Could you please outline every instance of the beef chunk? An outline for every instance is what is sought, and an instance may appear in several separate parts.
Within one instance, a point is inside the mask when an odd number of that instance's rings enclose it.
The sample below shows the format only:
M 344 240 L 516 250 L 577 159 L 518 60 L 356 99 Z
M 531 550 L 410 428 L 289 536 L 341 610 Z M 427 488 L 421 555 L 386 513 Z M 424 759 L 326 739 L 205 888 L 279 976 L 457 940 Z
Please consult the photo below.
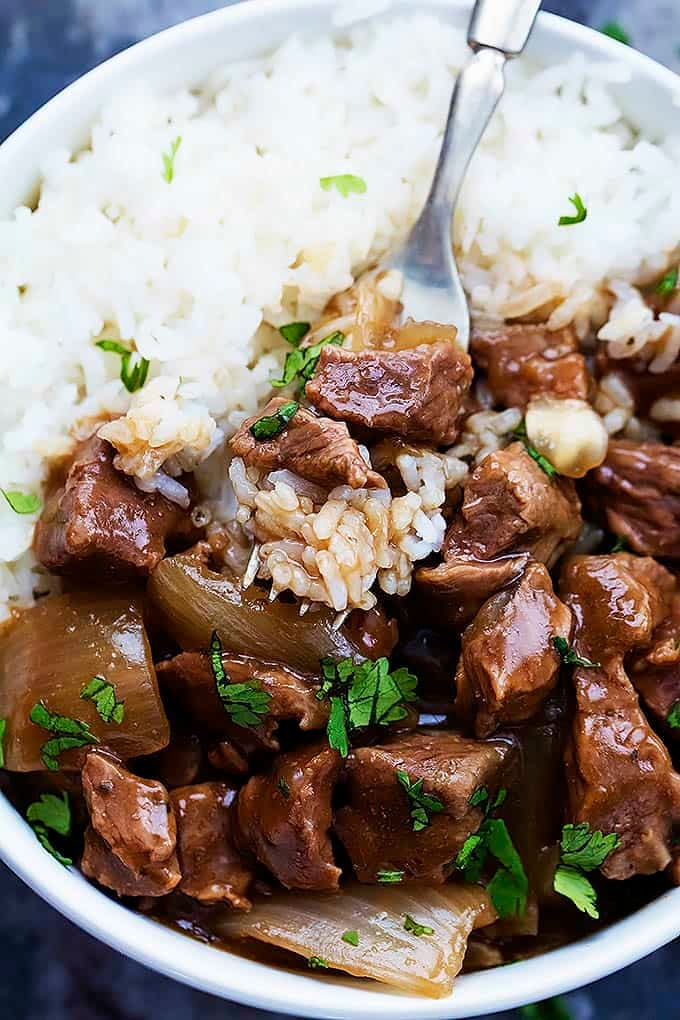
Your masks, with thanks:
M 462 400 L 472 381 L 472 368 L 469 356 L 450 341 L 424 343 L 412 349 L 352 351 L 328 345 L 323 348 L 315 375 L 306 385 L 305 392 L 310 401 L 324 413 L 352 424 L 441 445 L 451 444 L 457 436 Z
M 342 760 L 338 752 L 325 745 L 318 744 L 280 755 L 276 758 L 269 773 L 251 778 L 241 790 L 238 799 L 238 820 L 244 843 L 286 888 L 313 890 L 335 890 L 338 886 L 341 870 L 335 865 L 329 834 L 332 817 L 331 805 L 333 790 L 342 769 Z
M 588 498 L 596 515 L 605 514 L 607 526 L 612 532 L 623 537 L 634 551 L 642 554 L 676 559 L 680 559 L 680 448 L 659 443 L 641 443 L 624 440 L 611 440 L 605 462 L 588 476 Z
M 232 722 L 222 705 L 217 693 L 209 656 L 199 652 L 186 652 L 156 665 L 159 683 L 191 718 L 209 732 L 226 740 L 245 761 L 259 753 L 277 751 L 280 747 L 275 733 L 281 720 L 295 720 L 302 730 L 322 729 L 328 718 L 328 705 L 315 697 L 320 685 L 317 681 L 278 664 L 265 663 L 246 656 L 223 654 L 222 661 L 226 673 L 232 683 L 239 684 L 254 681 L 272 696 L 260 727 L 241 727 Z
M 279 396 L 271 399 L 261 412 L 245 421 L 230 441 L 233 454 L 242 458 L 247 466 L 267 471 L 286 469 L 304 478 L 330 488 L 341 485 L 348 485 L 356 489 L 367 487 L 385 488 L 385 481 L 371 469 L 362 456 L 357 444 L 351 437 L 346 424 L 322 417 L 301 406 L 285 428 L 272 439 L 258 440 L 251 434 L 250 427 L 263 417 L 272 415 L 288 401 Z
M 140 778 L 129 772 L 115 757 L 102 749 L 88 752 L 82 772 L 83 793 L 89 814 L 91 827 L 86 836 L 82 867 L 83 873 L 122 895 L 159 896 L 168 893 L 179 883 L 181 876 L 176 854 L 176 823 L 167 791 L 160 782 Z
M 207 904 L 223 902 L 236 909 L 247 910 L 252 906 L 247 895 L 254 873 L 235 845 L 234 832 L 236 824 L 235 805 L 237 790 L 221 782 L 208 782 L 179 788 L 172 792 L 171 799 L 177 821 L 178 835 L 178 854 L 182 875 L 178 890 L 188 896 Z
M 589 388 L 589 377 L 584 358 L 578 351 L 577 338 L 572 326 L 552 332 L 544 325 L 515 324 L 489 330 L 474 329 L 471 341 L 471 353 L 477 365 L 486 373 L 488 386 L 496 402 L 504 407 L 518 407 L 524 409 L 534 396 L 548 395 L 560 398 L 574 398 L 587 399 Z
M 187 512 L 158 493 L 143 493 L 130 478 L 113 467 L 114 448 L 96 436 L 79 444 L 72 460 L 52 479 L 42 515 L 36 527 L 34 546 L 37 559 L 52 573 L 76 573 L 125 579 L 149 574 L 164 557 L 167 538 L 190 538 L 194 530 Z
M 672 818 L 677 811 L 679 777 L 675 774 L 666 748 L 652 730 L 639 706 L 638 698 L 623 666 L 624 655 L 637 648 L 648 646 L 654 630 L 668 612 L 674 584 L 672 576 L 653 560 L 623 554 L 608 556 L 576 556 L 564 567 L 560 594 L 573 611 L 575 622 L 575 646 L 578 653 L 600 664 L 593 668 L 574 668 L 576 706 L 566 758 L 570 820 L 589 823 L 592 829 L 618 833 L 622 843 L 606 860 L 601 870 L 609 878 L 624 879 L 661 870 L 668 865 Z
M 334 829 L 347 851 L 358 878 L 365 882 L 375 882 L 379 871 L 402 871 L 405 879 L 443 882 L 451 871 L 451 863 L 469 835 L 476 831 L 483 818 L 483 810 L 468 803 L 477 786 L 485 786 L 495 792 L 501 784 L 502 774 L 511 746 L 508 742 L 468 740 L 453 732 L 421 730 L 410 734 L 397 736 L 378 746 L 357 748 L 348 757 L 349 804 L 337 812 Z M 414 832 L 411 811 L 415 807 L 397 778 L 397 771 L 404 771 L 413 783 L 424 779 L 423 792 L 440 800 L 444 810 L 429 815 L 429 825 L 420 831 Z
M 488 736 L 501 725 L 527 721 L 533 716 L 556 684 L 561 662 L 553 644 L 553 637 L 559 636 L 569 639 L 571 627 L 571 612 L 554 594 L 550 575 L 543 564 L 531 562 L 522 578 L 510 588 L 496 594 L 486 602 L 463 635 L 461 655 L 456 676 L 456 710 L 460 718 L 473 722 L 476 736 Z
M 447 533 L 443 548 L 444 563 L 438 566 L 421 568 L 416 578 L 437 615 L 455 627 L 469 622 L 484 601 L 503 586 L 517 579 L 530 556 L 550 567 L 556 562 L 568 543 L 577 537 L 581 528 L 580 505 L 572 480 L 564 478 L 550 478 L 528 454 L 522 443 L 516 442 L 504 449 L 487 455 L 475 469 L 465 485 L 463 502 Z
M 668 716 L 675 705 L 680 702 L 680 593 L 674 592 L 670 612 L 653 632 L 649 647 L 633 655 L 627 664 L 630 677 L 647 710 L 666 731 L 669 737 L 680 739 L 680 728 L 668 724 Z

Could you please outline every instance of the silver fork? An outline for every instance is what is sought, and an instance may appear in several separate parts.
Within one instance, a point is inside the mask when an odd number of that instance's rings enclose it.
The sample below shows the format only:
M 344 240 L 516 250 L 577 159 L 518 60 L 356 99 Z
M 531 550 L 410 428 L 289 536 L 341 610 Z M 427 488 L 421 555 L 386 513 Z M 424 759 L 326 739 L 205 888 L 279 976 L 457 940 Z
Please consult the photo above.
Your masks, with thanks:
M 402 247 L 389 253 L 382 261 L 380 269 L 398 269 L 404 276 L 403 302 L 406 315 L 418 321 L 427 320 L 454 324 L 458 330 L 457 343 L 467 350 L 470 331 L 470 314 L 453 253 L 452 222 L 455 207 L 468 166 L 505 88 L 504 68 L 507 60 L 520 54 L 525 47 L 542 0 L 476 0 L 468 31 L 468 43 L 474 53 L 456 80 L 442 146 L 432 186 L 423 211 Z

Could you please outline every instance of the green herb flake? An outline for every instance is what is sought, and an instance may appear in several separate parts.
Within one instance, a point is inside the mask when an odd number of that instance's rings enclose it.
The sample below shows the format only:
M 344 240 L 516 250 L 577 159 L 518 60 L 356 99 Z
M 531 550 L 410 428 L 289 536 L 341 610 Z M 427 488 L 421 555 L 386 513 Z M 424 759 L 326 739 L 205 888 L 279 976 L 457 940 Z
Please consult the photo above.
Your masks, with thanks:
M 668 714 L 666 720 L 667 724 L 672 728 L 680 728 L 680 700 L 676 700 Z
M 42 509 L 42 503 L 38 496 L 32 493 L 24 493 L 20 491 L 0 489 L 6 501 L 14 512 L 20 515 L 30 515 L 36 513 Z
M 628 547 L 626 539 L 622 536 L 617 536 L 614 544 L 611 550 L 611 554 L 614 554 L 626 551 Z
M 277 784 L 277 788 L 285 799 L 288 799 L 290 796 L 290 788 L 284 777 L 280 777 Z
M 437 798 L 423 792 L 423 777 L 413 782 L 405 771 L 396 770 L 397 779 L 406 792 L 408 798 L 412 805 L 411 812 L 412 828 L 415 833 L 421 831 L 430 825 L 430 813 L 438 813 L 444 810 L 444 804 Z
M 566 639 L 560 636 L 554 636 L 552 640 L 555 649 L 565 665 L 573 665 L 585 668 L 598 668 L 601 664 L 579 655 L 573 650 Z
M 376 874 L 377 881 L 382 884 L 397 884 L 402 882 L 403 878 L 404 872 L 399 870 L 379 870 Z
M 484 786 L 480 786 L 475 789 L 468 802 L 471 807 L 480 806 L 489 801 L 489 796 L 487 788 Z
M 352 193 L 359 194 L 364 194 L 367 190 L 367 185 L 365 180 L 361 177 L 350 174 L 329 176 L 320 178 L 320 186 L 324 191 L 330 192 L 334 187 L 343 198 L 348 198 Z
M 356 948 L 359 944 L 359 936 L 358 931 L 354 930 L 345 931 L 341 937 L 342 941 Z
M 624 27 L 615 21 L 607 21 L 600 29 L 601 33 L 625 45 L 631 45 L 631 37 Z
M 210 662 L 217 693 L 224 709 L 236 725 L 246 728 L 259 726 L 262 722 L 261 716 L 268 714 L 271 695 L 255 681 L 233 684 L 227 675 L 222 662 L 222 646 L 218 633 L 214 631 L 211 638 L 210 655 Z
M 96 342 L 96 346 L 105 352 L 119 355 L 121 359 L 120 379 L 128 392 L 133 393 L 142 388 L 147 380 L 150 364 L 149 360 L 134 352 L 119 341 L 108 339 L 102 339 Z
M 678 287 L 679 269 L 677 267 L 671 269 L 664 275 L 655 288 L 656 293 L 663 296 L 666 296 L 672 293 Z
M 583 202 L 580 195 L 577 191 L 574 195 L 569 197 L 569 201 L 574 207 L 576 211 L 576 215 L 561 215 L 558 221 L 558 226 L 564 226 L 575 225 L 584 222 L 588 216 L 588 211 Z
M 307 322 L 292 322 L 279 328 L 279 332 L 285 341 L 295 348 L 299 347 L 302 340 L 307 334 L 311 328 L 311 324 Z
M 261 441 L 267 440 L 278 436 L 288 425 L 299 409 L 299 403 L 295 401 L 290 401 L 279 408 L 274 415 L 266 415 L 254 422 L 250 427 L 250 431 L 256 440 Z
M 571 900 L 579 910 L 594 919 L 599 919 L 599 914 L 596 903 L 596 892 L 591 882 L 579 869 L 560 864 L 556 869 L 553 881 L 553 889 L 559 894 Z
M 525 421 L 522 421 L 513 432 L 513 436 L 522 442 L 528 455 L 537 463 L 550 479 L 558 475 L 558 471 L 551 462 L 538 451 L 528 440 Z
M 435 931 L 434 928 L 416 922 L 408 913 L 405 918 L 403 927 L 405 931 L 413 934 L 418 937 L 434 935 Z
M 388 659 L 384 657 L 374 661 L 367 660 L 357 665 L 349 658 L 337 661 L 327 656 L 321 663 L 324 680 L 316 696 L 319 700 L 329 699 L 331 707 L 327 730 L 328 744 L 346 758 L 349 751 L 350 734 L 355 730 L 377 725 L 384 726 L 402 719 L 407 715 L 406 705 L 416 700 L 417 679 L 404 667 L 390 672 Z
M 60 754 L 66 751 L 83 747 L 92 744 L 100 743 L 98 737 L 91 732 L 87 724 L 82 721 L 50 712 L 42 701 L 34 705 L 28 715 L 32 723 L 56 735 L 41 747 L 41 757 L 45 767 L 51 771 L 57 771 L 59 767 L 58 759 Z
M 4 768 L 5 766 L 4 740 L 6 729 L 7 723 L 7 719 L 0 719 L 0 768 Z
M 39 799 L 27 808 L 26 817 L 41 844 L 58 862 L 67 867 L 73 864 L 73 860 L 61 854 L 52 844 L 49 832 L 51 831 L 63 837 L 68 837 L 71 832 L 71 815 L 68 795 L 64 791 L 60 797 L 53 794 L 42 794 Z
M 572 1020 L 571 1014 L 564 1001 L 561 997 L 556 997 L 536 1003 L 530 1004 L 520 1008 L 520 1015 L 528 1020 Z
M 182 143 L 182 136 L 177 136 L 171 143 L 169 153 L 162 153 L 163 168 L 162 175 L 164 180 L 169 184 L 174 180 L 175 172 L 175 160 L 179 149 Z
M 308 959 L 308 966 L 312 969 L 328 969 L 330 965 L 325 959 L 318 956 L 313 956 Z
M 328 345 L 337 346 L 343 346 L 345 339 L 345 334 L 339 331 L 335 331 L 315 344 L 302 349 L 298 347 L 287 354 L 284 364 L 282 378 L 271 380 L 272 388 L 282 388 L 295 382 L 302 386 L 314 376 L 323 347 Z
M 83 687 L 80 693 L 80 699 L 92 701 L 99 715 L 105 723 L 112 722 L 119 725 L 123 722 L 125 709 L 124 702 L 116 700 L 114 684 L 109 683 L 102 675 L 96 675 Z
M 555 872 L 553 883 L 554 890 L 559 894 L 571 900 L 578 909 L 594 919 L 599 917 L 596 902 L 596 891 L 585 873 L 600 868 L 606 859 L 620 844 L 620 838 L 616 833 L 605 834 L 599 830 L 591 832 L 589 824 L 585 822 L 564 825 L 560 845 L 560 863 Z
M 513 843 L 505 822 L 491 816 L 491 812 L 503 805 L 508 791 L 503 787 L 492 801 L 484 787 L 479 787 L 473 794 L 469 801 L 475 800 L 475 806 L 485 805 L 485 817 L 477 832 L 468 837 L 459 851 L 454 862 L 455 868 L 463 873 L 464 880 L 471 883 L 480 882 L 490 854 L 498 862 L 499 866 L 487 886 L 491 900 L 500 917 L 523 916 L 526 910 L 528 880 L 520 857 Z

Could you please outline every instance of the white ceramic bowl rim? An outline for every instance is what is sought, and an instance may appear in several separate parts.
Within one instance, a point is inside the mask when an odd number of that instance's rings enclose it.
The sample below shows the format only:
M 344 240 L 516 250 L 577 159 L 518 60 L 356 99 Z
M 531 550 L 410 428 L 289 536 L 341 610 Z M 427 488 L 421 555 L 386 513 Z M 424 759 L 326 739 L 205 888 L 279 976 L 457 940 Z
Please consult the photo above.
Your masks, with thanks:
M 4 797 L 0 797 L 0 856 L 13 871 L 50 904 L 83 929 L 119 951 L 164 974 L 209 993 L 259 1007 L 302 1016 L 378 1020 L 470 1017 L 549 997 L 606 976 L 666 944 L 680 934 L 680 890 L 671 890 L 620 922 L 572 945 L 488 972 L 465 975 L 458 980 L 453 998 L 430 1000 L 402 996 L 367 983 L 340 978 L 322 978 L 278 970 L 198 942 L 131 911 L 101 893 L 74 870 L 66 870 L 44 852 L 28 826 Z M 86 75 L 42 108 L 0 147 L 0 175 L 8 205 L 20 202 L 35 181 L 17 182 L 13 171 L 26 153 L 73 134 L 70 124 L 86 109 L 94 114 L 105 88 L 122 77 L 139 77 L 150 62 L 158 63 L 165 52 L 178 46 L 209 49 L 215 37 L 245 25 L 285 14 L 294 27 L 312 12 L 328 12 L 338 5 L 337 0 L 251 0 L 181 24 L 130 48 Z M 580 49 L 622 62 L 644 82 L 651 83 L 680 107 L 680 79 L 671 72 L 638 53 L 578 25 L 552 15 L 541 14 L 538 30 L 562 49 Z M 448 13 L 469 6 L 469 0 L 429 0 L 421 5 Z M 410 0 L 395 0 L 394 7 L 421 7 Z

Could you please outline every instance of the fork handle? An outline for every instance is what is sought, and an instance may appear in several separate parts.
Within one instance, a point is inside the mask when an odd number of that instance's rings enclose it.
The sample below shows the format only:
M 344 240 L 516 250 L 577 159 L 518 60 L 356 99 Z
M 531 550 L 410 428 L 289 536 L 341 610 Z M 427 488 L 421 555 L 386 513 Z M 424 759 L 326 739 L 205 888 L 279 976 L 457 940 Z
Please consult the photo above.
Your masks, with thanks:
M 432 215 L 432 208 L 453 210 L 471 159 L 502 95 L 505 87 L 504 66 L 507 59 L 519 54 L 526 45 L 542 0 L 477 0 L 469 25 L 468 41 L 474 53 L 458 76 L 453 94 L 437 169 L 423 215 Z

